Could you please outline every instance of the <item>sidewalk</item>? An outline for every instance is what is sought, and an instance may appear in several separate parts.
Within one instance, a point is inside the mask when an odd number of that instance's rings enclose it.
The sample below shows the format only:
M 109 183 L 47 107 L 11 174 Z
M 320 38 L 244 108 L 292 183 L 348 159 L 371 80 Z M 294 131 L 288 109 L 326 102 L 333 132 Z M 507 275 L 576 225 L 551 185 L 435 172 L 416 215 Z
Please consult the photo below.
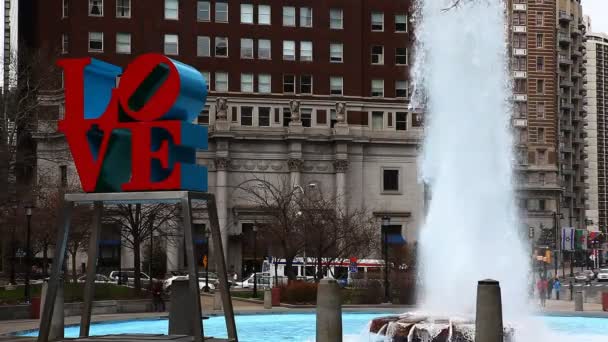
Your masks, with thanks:
M 593 303 L 584 303 L 583 306 L 584 312 L 578 312 L 574 311 L 574 301 L 564 300 L 547 300 L 545 308 L 543 309 L 538 306 L 538 301 L 534 301 L 536 305 L 537 303 L 538 313 L 545 314 L 566 314 L 576 316 L 593 316 L 608 317 L 608 312 L 603 312 L 601 304 Z

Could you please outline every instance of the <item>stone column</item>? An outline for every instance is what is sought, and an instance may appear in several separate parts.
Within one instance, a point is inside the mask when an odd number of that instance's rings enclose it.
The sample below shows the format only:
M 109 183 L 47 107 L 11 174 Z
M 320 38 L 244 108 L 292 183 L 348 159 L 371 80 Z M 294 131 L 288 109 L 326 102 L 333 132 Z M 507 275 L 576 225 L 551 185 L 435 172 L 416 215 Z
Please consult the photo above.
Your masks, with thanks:
M 301 172 L 304 165 L 304 161 L 301 159 L 293 159 L 293 158 L 288 160 L 288 166 L 290 173 L 290 180 L 292 185 L 301 185 Z
M 336 205 L 339 212 L 344 213 L 347 211 L 346 205 L 345 193 L 346 181 L 346 172 L 348 169 L 349 164 L 348 160 L 344 159 L 339 159 L 334 161 L 334 166 L 336 174 Z
M 228 219 L 227 210 L 228 206 L 227 199 L 227 174 L 230 161 L 228 158 L 215 158 L 216 176 L 216 191 L 215 191 L 219 225 L 220 226 L 222 243 L 224 250 L 226 263 L 228 264 L 228 260 L 227 256 L 229 248 L 228 247 Z

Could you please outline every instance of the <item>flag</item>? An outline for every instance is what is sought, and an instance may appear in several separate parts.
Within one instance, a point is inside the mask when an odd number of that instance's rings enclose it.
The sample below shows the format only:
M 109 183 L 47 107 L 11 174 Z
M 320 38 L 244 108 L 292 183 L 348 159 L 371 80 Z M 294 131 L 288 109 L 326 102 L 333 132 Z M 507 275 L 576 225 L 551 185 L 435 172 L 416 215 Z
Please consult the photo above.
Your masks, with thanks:
M 587 234 L 588 234 L 587 230 L 576 230 L 575 237 L 575 246 L 576 250 L 587 250 Z
M 565 227 L 563 228 L 562 229 L 562 237 L 561 241 L 562 241 L 561 247 L 562 245 L 562 250 L 569 251 L 573 251 L 575 247 L 574 238 L 575 240 L 575 229 L 571 227 Z

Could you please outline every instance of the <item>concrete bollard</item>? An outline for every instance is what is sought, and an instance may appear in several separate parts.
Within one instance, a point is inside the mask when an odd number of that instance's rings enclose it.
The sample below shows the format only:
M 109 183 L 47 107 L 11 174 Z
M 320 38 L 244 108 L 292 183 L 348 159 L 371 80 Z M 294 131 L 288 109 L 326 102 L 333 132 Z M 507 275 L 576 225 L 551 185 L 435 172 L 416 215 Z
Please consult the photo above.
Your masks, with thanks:
M 223 308 L 222 303 L 222 299 L 221 294 L 219 290 L 217 290 L 214 292 L 213 299 L 213 310 L 222 310 Z
M 336 280 L 332 279 L 322 279 L 318 285 L 317 292 L 316 317 L 316 342 L 342 342 L 342 323 L 341 300 L 340 288 Z
M 498 281 L 487 279 L 478 282 L 476 310 L 476 320 L 475 341 L 492 342 L 503 342 L 503 325 L 502 312 L 501 289 Z
M 193 312 L 192 307 L 192 299 L 189 295 L 189 280 L 174 280 L 171 285 L 170 303 L 171 302 L 169 313 L 169 335 L 184 335 L 193 336 L 194 331 L 192 325 L 191 313 Z
M 584 310 L 583 305 L 583 299 L 584 301 L 583 292 L 581 291 L 577 291 L 575 294 L 574 298 L 575 306 L 575 311 L 582 311 Z
M 264 308 L 267 309 L 272 309 L 272 294 L 270 289 L 265 289 L 264 292 Z
M 63 283 L 64 282 L 60 281 L 54 306 L 53 313 L 49 335 L 49 341 L 54 341 L 59 340 L 64 338 L 64 288 Z M 48 289 L 48 284 L 49 283 L 45 282 L 42 287 L 40 313 L 40 317 L 42 317 L 42 313 L 46 296 Z

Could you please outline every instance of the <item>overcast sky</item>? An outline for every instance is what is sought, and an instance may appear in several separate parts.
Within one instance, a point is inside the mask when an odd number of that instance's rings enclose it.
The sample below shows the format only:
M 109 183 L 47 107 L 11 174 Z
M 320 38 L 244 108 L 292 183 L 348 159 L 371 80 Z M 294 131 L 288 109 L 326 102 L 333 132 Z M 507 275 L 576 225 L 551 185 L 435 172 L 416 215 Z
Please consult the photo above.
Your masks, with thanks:
M 608 0 L 583 0 L 582 2 L 583 10 L 584 14 L 591 17 L 592 32 L 599 32 L 608 33 Z

